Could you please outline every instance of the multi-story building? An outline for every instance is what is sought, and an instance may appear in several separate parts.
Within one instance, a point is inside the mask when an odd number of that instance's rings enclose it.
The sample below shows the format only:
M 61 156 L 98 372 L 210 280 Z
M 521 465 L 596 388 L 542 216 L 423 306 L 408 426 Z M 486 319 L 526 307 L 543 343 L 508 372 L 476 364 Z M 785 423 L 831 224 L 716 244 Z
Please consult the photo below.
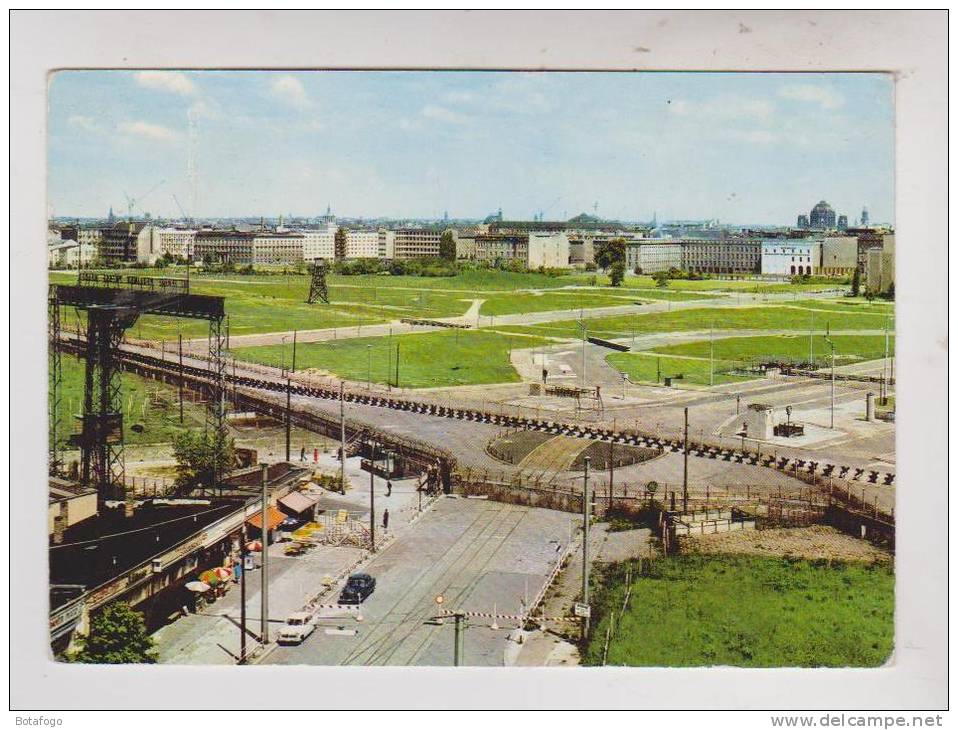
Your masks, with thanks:
M 393 240 L 393 251 L 390 256 L 385 250 L 380 252 L 383 258 L 408 259 L 431 257 L 439 257 L 441 233 L 437 231 L 418 229 L 411 229 L 405 228 L 391 231 L 394 235 Z
M 380 229 L 378 232 L 378 258 L 386 260 L 392 260 L 395 256 L 396 231 L 387 229 Z
M 866 252 L 863 281 L 866 291 L 882 294 L 888 293 L 894 285 L 895 279 L 895 240 L 894 235 L 885 235 L 881 248 L 872 248 Z
M 864 272 L 869 251 L 876 249 L 883 249 L 887 244 L 894 248 L 894 233 L 872 228 L 858 228 L 856 229 L 848 229 L 847 234 L 857 236 L 858 246 L 858 266 Z
M 570 264 L 570 245 L 568 235 L 564 232 L 533 231 L 528 234 L 526 266 L 530 269 L 549 268 L 568 268 Z
M 378 230 L 359 229 L 348 229 L 346 232 L 346 243 L 344 255 L 347 259 L 370 258 L 378 258 L 379 252 L 379 234 Z
M 298 232 L 275 232 L 258 234 L 253 239 L 253 264 L 294 264 L 304 260 L 304 236 Z
M 72 240 L 60 240 L 48 247 L 48 266 L 52 268 L 76 268 L 79 258 L 81 267 L 86 267 L 93 263 L 97 255 L 97 249 L 94 245 L 87 243 L 78 243 Z
M 476 233 L 474 229 L 470 228 L 466 230 L 453 230 L 453 236 L 456 247 L 456 255 L 457 259 L 475 259 L 476 255 L 476 242 L 475 244 Z
M 809 218 L 807 214 L 799 214 L 797 218 L 797 223 L 796 227 L 799 229 L 806 230 L 810 228 L 809 222 Z
M 212 261 L 216 263 L 253 264 L 253 242 L 255 235 L 251 232 L 243 232 L 232 230 L 220 230 L 212 229 L 198 231 L 195 238 L 194 247 L 194 258 L 200 261 Z
M 167 255 L 185 259 L 192 256 L 196 237 L 197 230 L 178 228 L 157 228 L 156 235 L 158 248 L 160 255 Z
M 627 244 L 626 251 L 626 258 L 627 268 L 631 271 L 639 271 L 646 274 L 673 269 L 681 269 L 683 261 L 682 256 L 682 246 L 681 242 L 663 241 L 658 241 L 651 239 Z
M 680 268 L 690 272 L 720 274 L 738 274 L 757 273 L 761 270 L 762 252 L 761 240 L 732 240 L 720 241 L 691 239 L 682 241 L 682 264 Z
M 333 260 L 335 256 L 335 238 L 337 229 L 336 225 L 318 229 L 302 230 L 303 241 L 302 245 L 303 253 L 303 259 L 307 261 L 326 260 Z
M 475 260 L 491 264 L 501 262 L 518 261 L 525 265 L 528 260 L 529 234 L 495 234 L 487 233 L 475 235 Z
M 108 228 L 103 229 L 98 246 L 99 259 L 106 265 L 114 265 L 137 262 L 144 263 L 153 263 L 159 256 L 158 243 L 155 236 L 155 228 L 142 222 L 127 222 L 121 221 Z
M 812 242 L 789 239 L 774 239 L 761 242 L 761 255 L 760 270 L 763 275 L 779 276 L 808 275 L 814 273 L 815 263 Z
M 826 276 L 847 276 L 853 273 L 858 264 L 858 239 L 854 236 L 825 236 L 821 242 L 821 256 L 818 262 L 818 272 Z

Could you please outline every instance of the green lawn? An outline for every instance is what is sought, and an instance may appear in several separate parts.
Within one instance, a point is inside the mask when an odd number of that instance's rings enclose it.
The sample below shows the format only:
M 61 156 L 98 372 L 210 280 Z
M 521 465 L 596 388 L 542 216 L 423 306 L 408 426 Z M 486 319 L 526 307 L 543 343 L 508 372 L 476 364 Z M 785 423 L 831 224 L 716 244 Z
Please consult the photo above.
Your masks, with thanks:
M 794 335 L 715 339 L 712 346 L 716 360 L 727 360 L 740 362 L 761 360 L 808 361 L 810 352 L 815 361 L 823 365 L 830 362 L 830 347 L 823 336 L 816 335 L 810 339 L 807 335 Z M 885 339 L 883 335 L 855 336 L 837 335 L 831 338 L 835 345 L 836 365 L 885 357 Z M 711 345 L 705 340 L 690 343 L 654 348 L 655 353 L 709 359 Z M 894 337 L 889 336 L 889 352 L 894 354 Z
M 122 384 L 124 415 L 124 437 L 127 444 L 168 443 L 180 429 L 177 391 L 173 388 L 129 373 L 122 373 Z M 60 434 L 61 442 L 65 442 L 71 434 L 79 431 L 79 421 L 74 417 L 82 412 L 85 360 L 78 361 L 74 356 L 63 353 L 61 357 L 62 371 Z M 193 406 L 187 399 L 184 410 L 184 426 L 188 428 L 203 427 L 206 410 L 202 404 Z
M 619 615 L 625 592 L 625 564 L 616 564 L 596 572 L 598 588 L 593 601 L 595 623 L 583 658 L 586 665 L 600 665 L 611 610 L 616 610 L 616 632 L 610 644 L 607 665 L 678 667 L 726 665 L 748 667 L 878 667 L 892 654 L 894 631 L 894 575 L 890 566 L 743 556 L 701 556 L 687 555 L 656 560 L 649 575 L 635 578 L 629 606 L 624 616 Z M 631 567 L 638 574 L 636 562 Z
M 849 285 L 836 282 L 826 283 L 793 284 L 786 282 L 768 282 L 753 278 L 729 280 L 712 279 L 692 280 L 670 280 L 667 287 L 658 289 L 684 291 L 706 291 L 752 293 L 812 292 L 836 289 L 847 289 Z M 609 276 L 599 273 L 577 273 L 568 278 L 579 284 L 589 284 L 594 280 L 597 285 L 609 284 Z M 625 279 L 624 286 L 630 288 L 658 288 L 651 276 L 628 275 Z
M 396 348 L 399 348 L 399 386 L 415 388 L 516 382 L 521 380 L 509 361 L 510 347 L 526 348 L 549 343 L 541 338 L 512 337 L 495 332 L 481 331 L 449 330 L 389 337 L 353 338 L 329 342 L 300 344 L 297 348 L 297 370 L 317 368 L 353 380 L 396 384 Z M 289 364 L 292 349 L 278 346 L 262 346 L 233 350 L 238 358 L 278 366 L 284 361 Z
M 622 372 L 628 373 L 631 382 L 661 384 L 665 377 L 679 378 L 674 384 L 680 386 L 689 384 L 706 386 L 710 384 L 710 367 L 708 359 L 703 360 L 699 359 L 661 356 L 651 352 L 612 353 L 606 358 L 610 365 Z M 723 384 L 754 379 L 758 376 L 745 376 L 726 374 L 737 364 L 731 361 L 716 359 L 713 364 L 714 370 L 714 384 Z
M 627 337 L 634 334 L 662 332 L 707 331 L 711 326 L 718 330 L 742 329 L 807 331 L 810 325 L 821 331 L 828 325 L 833 331 L 848 330 L 880 330 L 884 325 L 883 321 L 868 313 L 846 312 L 829 313 L 827 317 L 788 305 L 733 308 L 702 308 L 686 309 L 669 312 L 652 312 L 644 314 L 637 311 L 635 315 L 596 318 L 586 320 L 590 335 L 605 337 Z M 528 326 L 517 325 L 503 326 L 501 330 L 556 337 L 581 338 L 581 332 L 575 319 Z

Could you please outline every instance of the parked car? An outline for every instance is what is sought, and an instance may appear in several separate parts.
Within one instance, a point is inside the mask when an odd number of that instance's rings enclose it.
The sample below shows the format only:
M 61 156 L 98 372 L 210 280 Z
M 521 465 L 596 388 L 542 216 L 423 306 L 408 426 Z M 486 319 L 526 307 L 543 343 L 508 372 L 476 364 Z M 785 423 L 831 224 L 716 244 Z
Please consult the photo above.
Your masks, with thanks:
M 375 590 L 376 582 L 375 578 L 365 573 L 356 573 L 349 576 L 346 584 L 339 595 L 338 604 L 357 604 L 361 603 Z
M 286 622 L 279 632 L 278 639 L 278 643 L 283 644 L 300 644 L 315 630 L 316 622 L 311 614 L 304 612 L 297 612 L 292 614 L 287 618 Z

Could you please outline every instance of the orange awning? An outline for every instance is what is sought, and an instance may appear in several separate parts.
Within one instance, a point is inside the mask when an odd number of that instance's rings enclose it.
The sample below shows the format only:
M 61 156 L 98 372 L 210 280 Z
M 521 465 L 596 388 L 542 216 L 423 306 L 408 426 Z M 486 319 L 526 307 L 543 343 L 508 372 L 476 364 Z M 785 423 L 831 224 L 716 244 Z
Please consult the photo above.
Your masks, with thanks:
M 272 530 L 284 521 L 287 517 L 283 513 L 271 505 L 268 509 L 268 529 Z M 259 511 L 247 520 L 247 523 L 258 529 L 262 530 L 262 512 Z

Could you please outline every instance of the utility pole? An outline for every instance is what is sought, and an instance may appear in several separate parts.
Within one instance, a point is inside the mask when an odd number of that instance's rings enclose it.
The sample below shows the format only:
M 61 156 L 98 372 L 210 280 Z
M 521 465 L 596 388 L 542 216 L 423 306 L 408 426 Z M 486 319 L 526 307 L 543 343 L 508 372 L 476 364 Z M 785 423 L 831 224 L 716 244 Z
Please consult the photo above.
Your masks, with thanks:
M 583 483 L 582 505 L 583 521 L 583 554 L 582 577 L 582 604 L 589 605 L 589 536 L 591 513 L 590 515 L 589 472 L 591 458 L 587 456 L 585 460 Z M 586 639 L 589 629 L 589 617 L 584 615 L 582 625 L 582 638 Z
M 346 453 L 345 455 L 346 441 L 345 410 L 344 404 L 344 383 L 340 382 L 340 437 L 341 483 L 341 490 L 344 495 L 346 490 L 346 481 L 345 465 Z
M 294 330 L 293 339 L 292 349 L 291 372 L 295 372 L 296 370 L 297 339 L 298 332 Z
M 714 322 L 710 323 L 709 342 L 709 349 L 710 357 L 709 355 L 710 371 L 710 386 L 714 386 L 714 353 L 713 336 Z
M 244 521 L 241 528 L 240 539 L 240 563 L 241 567 L 240 582 L 241 608 L 240 631 L 240 653 L 239 664 L 245 664 L 246 660 L 246 572 L 246 543 L 247 541 L 245 521 L 246 517 L 245 504 L 244 507 Z
M 814 318 L 814 311 L 811 314 L 811 320 L 809 334 L 809 364 L 808 366 L 810 370 L 814 368 L 813 347 Z
M 689 426 L 688 415 L 688 407 L 684 407 L 684 440 L 683 449 L 684 453 L 683 474 L 683 512 L 688 512 L 688 458 L 689 454 L 688 431 Z
M 400 361 L 400 342 L 397 341 L 396 346 L 396 360 L 395 383 L 395 387 L 399 388 Z
M 368 343 L 367 348 L 367 390 L 371 388 L 371 359 L 372 345 Z
M 261 641 L 264 647 L 269 643 L 268 610 L 268 538 L 269 534 L 268 523 L 268 465 L 264 463 L 262 467 L 262 476 L 261 481 L 262 493 L 261 497 L 262 503 L 262 510 L 261 515 L 262 519 L 261 532 L 262 562 L 261 587 Z
M 179 397 L 179 419 L 181 426 L 184 421 L 184 374 L 183 357 L 182 334 L 179 334 L 179 381 L 178 385 Z
M 612 507 L 614 475 L 614 451 L 615 429 L 615 419 L 613 419 L 612 437 L 610 438 L 609 447 L 609 477 L 608 500 L 608 509 L 611 513 Z
M 830 417 L 830 428 L 834 430 L 835 424 L 834 420 L 835 412 L 835 344 L 828 335 L 825 338 L 826 343 L 830 346 L 831 352 L 831 394 Z
M 370 442 L 370 536 L 371 552 L 376 553 L 375 534 L 375 510 L 374 487 L 374 472 L 375 466 L 376 444 L 375 440 Z
M 465 620 L 465 616 L 462 611 L 458 611 L 454 614 L 455 624 L 454 651 L 454 666 L 461 666 L 463 659 Z
M 291 381 L 287 377 L 286 388 L 286 400 L 285 423 L 285 458 L 288 463 L 291 457 Z
M 886 316 L 884 331 L 885 336 L 884 343 L 884 355 L 882 375 L 882 383 L 884 392 L 882 394 L 882 403 L 883 405 L 887 404 L 887 385 L 888 379 L 886 375 L 886 369 L 889 358 L 889 342 L 888 319 Z

